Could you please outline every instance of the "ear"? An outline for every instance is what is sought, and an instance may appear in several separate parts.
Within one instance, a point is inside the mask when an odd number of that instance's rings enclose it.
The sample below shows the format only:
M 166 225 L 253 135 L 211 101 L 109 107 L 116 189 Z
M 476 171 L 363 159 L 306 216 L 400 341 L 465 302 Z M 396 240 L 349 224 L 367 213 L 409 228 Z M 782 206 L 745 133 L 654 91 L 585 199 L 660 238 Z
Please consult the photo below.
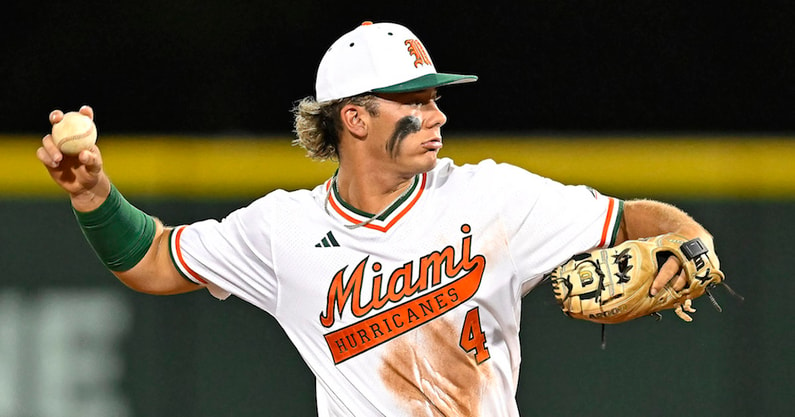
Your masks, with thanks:
M 340 111 L 341 120 L 344 127 L 347 130 L 356 138 L 364 138 L 367 134 L 367 117 L 368 113 L 364 107 L 351 104 L 346 104 Z

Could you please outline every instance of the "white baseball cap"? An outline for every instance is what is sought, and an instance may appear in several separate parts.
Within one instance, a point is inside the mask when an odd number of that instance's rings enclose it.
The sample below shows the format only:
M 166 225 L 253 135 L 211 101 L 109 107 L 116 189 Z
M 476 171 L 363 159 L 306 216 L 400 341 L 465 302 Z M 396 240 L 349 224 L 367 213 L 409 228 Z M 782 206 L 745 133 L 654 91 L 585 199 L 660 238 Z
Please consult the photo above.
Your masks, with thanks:
M 316 82 L 316 101 L 321 102 L 349 97 L 368 92 L 394 93 L 416 91 L 439 86 L 477 81 L 477 76 L 440 73 L 437 72 L 424 46 L 410 30 L 400 24 L 363 22 L 363 24 L 339 38 L 326 52 L 319 65 Z

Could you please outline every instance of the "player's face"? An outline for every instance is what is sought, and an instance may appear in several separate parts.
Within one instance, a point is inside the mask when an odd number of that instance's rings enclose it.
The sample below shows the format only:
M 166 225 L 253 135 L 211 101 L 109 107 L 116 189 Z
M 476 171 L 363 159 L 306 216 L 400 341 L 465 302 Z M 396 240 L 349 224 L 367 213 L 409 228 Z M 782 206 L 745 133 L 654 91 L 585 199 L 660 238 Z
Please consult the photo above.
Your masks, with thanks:
M 437 155 L 442 146 L 441 127 L 446 123 L 447 119 L 435 102 L 438 98 L 436 89 L 428 89 L 416 92 L 388 94 L 378 94 L 379 99 L 378 116 L 374 118 L 370 133 L 374 139 L 375 146 L 380 147 L 382 153 L 386 159 L 411 173 L 426 172 L 435 166 Z

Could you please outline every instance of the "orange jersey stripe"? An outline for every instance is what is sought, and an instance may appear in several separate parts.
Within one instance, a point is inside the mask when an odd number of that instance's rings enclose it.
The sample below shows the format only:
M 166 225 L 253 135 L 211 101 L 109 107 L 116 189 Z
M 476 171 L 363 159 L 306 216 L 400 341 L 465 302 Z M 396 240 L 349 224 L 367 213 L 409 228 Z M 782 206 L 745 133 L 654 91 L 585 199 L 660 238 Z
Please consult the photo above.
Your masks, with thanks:
M 175 250 L 177 258 L 180 264 L 184 269 L 187 272 L 196 280 L 204 284 L 207 284 L 207 281 L 194 271 L 185 263 L 182 252 L 180 243 L 180 239 L 181 235 L 185 228 L 184 226 L 177 229 L 175 239 Z
M 608 208 L 605 221 L 603 228 L 600 242 L 598 247 L 603 247 L 607 241 L 607 237 L 609 233 L 611 221 L 613 216 L 613 214 L 615 207 L 615 198 L 609 198 Z

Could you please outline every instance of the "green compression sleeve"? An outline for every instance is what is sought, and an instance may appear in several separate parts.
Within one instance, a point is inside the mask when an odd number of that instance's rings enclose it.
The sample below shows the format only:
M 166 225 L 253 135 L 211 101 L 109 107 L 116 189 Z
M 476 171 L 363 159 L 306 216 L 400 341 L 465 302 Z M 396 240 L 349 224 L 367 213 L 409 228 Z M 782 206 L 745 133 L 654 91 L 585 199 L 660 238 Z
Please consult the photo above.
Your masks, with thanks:
M 110 270 L 119 272 L 129 270 L 134 266 L 145 256 L 153 241 L 155 235 L 156 227 L 154 218 L 141 211 L 129 203 L 112 184 L 111 191 L 106 200 L 95 210 L 88 212 L 80 212 L 73 209 L 75 215 L 84 235 L 100 259 Z

